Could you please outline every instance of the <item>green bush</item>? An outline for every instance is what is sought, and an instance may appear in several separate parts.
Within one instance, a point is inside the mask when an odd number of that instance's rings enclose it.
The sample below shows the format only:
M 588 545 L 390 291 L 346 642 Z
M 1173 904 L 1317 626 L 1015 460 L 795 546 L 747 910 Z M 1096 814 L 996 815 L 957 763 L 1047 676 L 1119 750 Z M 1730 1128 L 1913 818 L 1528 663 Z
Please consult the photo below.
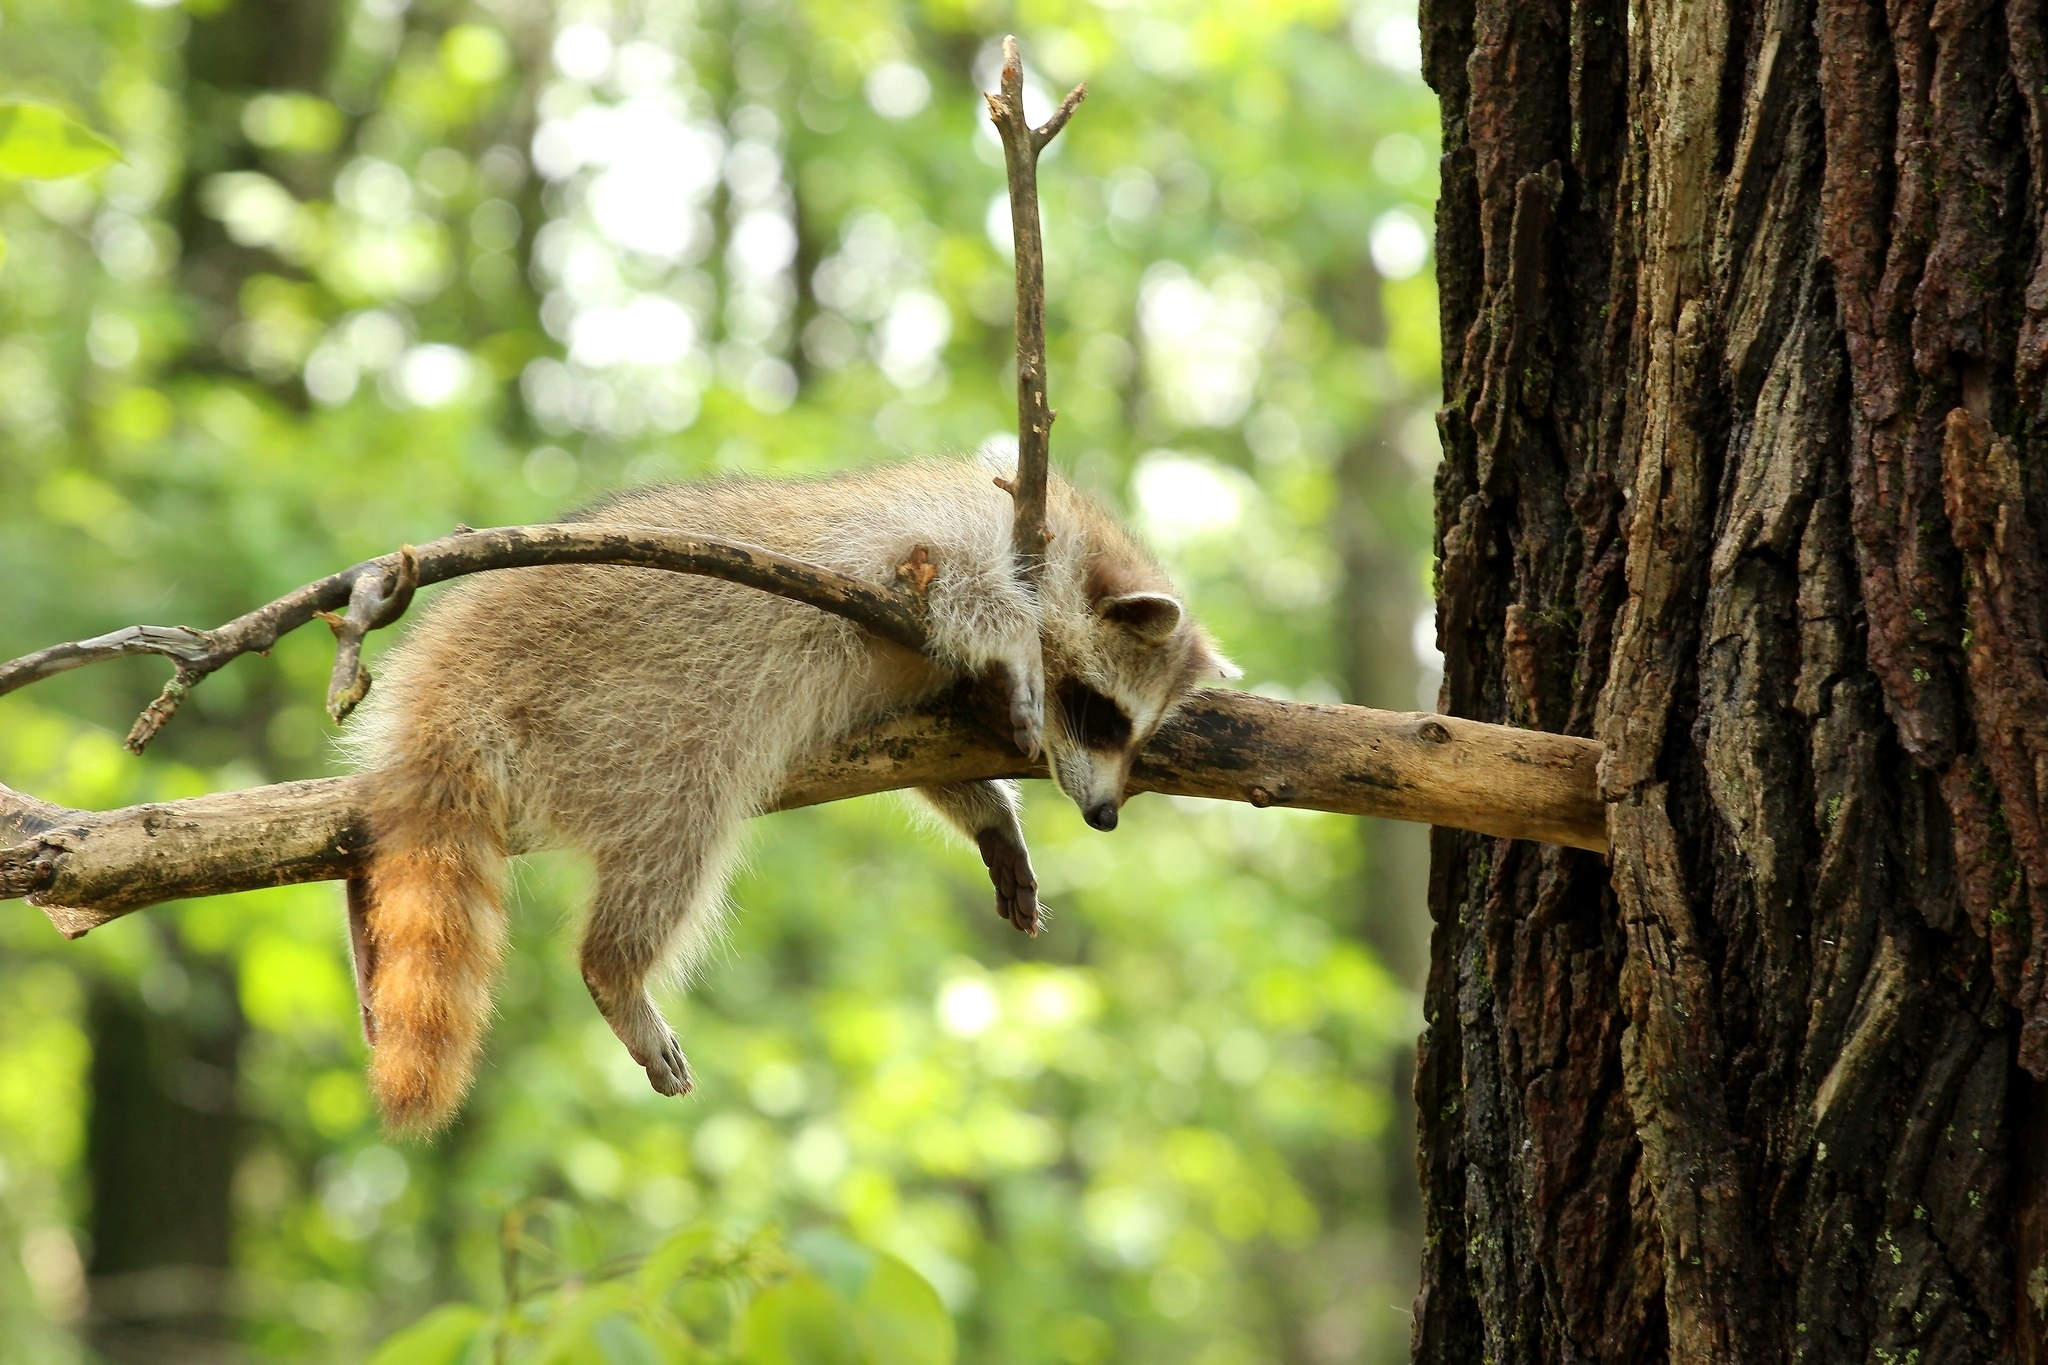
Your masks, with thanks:
M 519 1277 L 522 1261 L 540 1246 L 529 1235 L 530 1208 L 508 1215 L 503 1235 L 507 1303 L 493 1314 L 467 1304 L 443 1305 L 385 1342 L 368 1365 L 572 1365 L 950 1365 L 955 1357 L 955 1328 L 932 1286 L 898 1258 L 820 1228 L 785 1241 L 769 1230 L 735 1243 L 705 1224 L 675 1232 L 641 1259 L 590 1279 L 553 1277 L 529 1287 Z

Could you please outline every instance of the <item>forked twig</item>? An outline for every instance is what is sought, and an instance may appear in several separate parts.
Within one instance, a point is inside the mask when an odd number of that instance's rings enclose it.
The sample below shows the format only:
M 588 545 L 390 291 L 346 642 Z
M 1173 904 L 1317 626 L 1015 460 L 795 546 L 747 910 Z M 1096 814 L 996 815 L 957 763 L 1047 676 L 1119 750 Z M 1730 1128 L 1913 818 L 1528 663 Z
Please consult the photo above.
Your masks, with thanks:
M 1013 236 L 1017 298 L 1016 335 L 1019 422 L 1019 453 L 1015 481 L 998 480 L 1014 499 L 1013 554 L 1020 578 L 1036 583 L 1050 536 L 1045 526 L 1050 432 L 1056 414 L 1047 403 L 1043 244 L 1036 176 L 1038 156 L 1062 129 L 1086 95 L 1086 84 L 1077 85 L 1047 122 L 1033 129 L 1024 112 L 1022 61 L 1015 36 L 1005 39 L 999 93 L 985 93 L 990 115 L 1004 146 Z

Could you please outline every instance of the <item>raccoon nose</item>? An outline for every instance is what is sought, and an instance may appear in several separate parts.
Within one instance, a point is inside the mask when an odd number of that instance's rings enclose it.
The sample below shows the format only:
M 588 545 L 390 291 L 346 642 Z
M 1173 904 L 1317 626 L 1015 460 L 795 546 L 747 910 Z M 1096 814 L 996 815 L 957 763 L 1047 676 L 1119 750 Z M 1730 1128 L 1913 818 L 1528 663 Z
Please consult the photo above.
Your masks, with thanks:
M 1110 801 L 1103 801 L 1089 808 L 1085 813 L 1085 819 L 1091 827 L 1104 832 L 1115 830 L 1118 823 L 1118 810 L 1116 804 Z

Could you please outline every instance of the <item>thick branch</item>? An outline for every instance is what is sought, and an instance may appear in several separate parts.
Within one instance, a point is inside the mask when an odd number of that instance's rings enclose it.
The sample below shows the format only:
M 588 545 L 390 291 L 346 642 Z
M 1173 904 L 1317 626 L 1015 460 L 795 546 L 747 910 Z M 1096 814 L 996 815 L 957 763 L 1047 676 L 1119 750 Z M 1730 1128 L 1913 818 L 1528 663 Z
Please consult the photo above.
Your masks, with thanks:
M 1043 244 L 1036 177 L 1037 157 L 1064 126 L 1086 94 L 1085 84 L 1076 87 L 1046 124 L 1033 129 L 1025 115 L 1021 58 L 1016 38 L 1006 37 L 999 93 L 984 95 L 1004 147 L 1013 234 L 1016 287 L 1016 338 L 1020 452 L 1014 484 L 1006 485 L 1014 500 L 1013 553 L 1020 576 L 1035 581 L 1044 554 L 1050 429 L 1056 415 L 1047 403 Z
M 1162 730 L 1132 770 L 1132 789 L 1426 822 L 1604 852 L 1606 816 L 1594 780 L 1601 747 L 1592 741 L 1428 715 L 1284 702 L 1226 690 L 1203 690 Z M 67 810 L 0 788 L 0 898 L 27 895 L 70 937 L 140 907 L 167 900 L 349 876 L 363 858 L 360 777 L 305 781 L 99 813 Z M 775 805 L 787 809 L 894 789 L 992 778 L 1045 776 L 1044 767 L 1021 757 L 1010 740 L 1005 712 L 964 688 L 935 703 L 855 734 L 794 772 Z
M 921 606 L 915 593 L 877 585 L 750 544 L 656 528 L 573 523 L 459 532 L 423 546 L 368 560 L 300 588 L 213 630 L 137 625 L 84 641 L 54 646 L 0 665 L 0 694 L 79 666 L 139 654 L 158 654 L 178 662 L 177 674 L 131 730 L 129 747 L 140 753 L 192 686 L 243 653 L 266 652 L 284 635 L 320 615 L 335 620 L 340 647 L 329 706 L 344 715 L 368 686 L 356 669 L 363 632 L 390 624 L 407 608 L 412 589 L 487 570 L 565 564 L 603 564 L 648 568 L 720 578 L 806 603 L 850 620 L 885 638 L 921 651 L 926 637 Z

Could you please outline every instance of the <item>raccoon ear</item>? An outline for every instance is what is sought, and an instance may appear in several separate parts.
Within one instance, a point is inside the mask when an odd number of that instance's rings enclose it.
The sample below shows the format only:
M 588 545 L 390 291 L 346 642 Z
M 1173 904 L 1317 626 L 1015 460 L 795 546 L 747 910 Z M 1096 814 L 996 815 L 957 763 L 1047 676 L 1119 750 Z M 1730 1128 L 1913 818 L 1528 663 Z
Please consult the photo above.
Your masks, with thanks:
M 1154 592 L 1134 592 L 1105 597 L 1097 603 L 1096 611 L 1105 621 L 1124 628 L 1147 642 L 1158 643 L 1168 639 L 1179 629 L 1183 616 L 1182 604 L 1170 595 Z

